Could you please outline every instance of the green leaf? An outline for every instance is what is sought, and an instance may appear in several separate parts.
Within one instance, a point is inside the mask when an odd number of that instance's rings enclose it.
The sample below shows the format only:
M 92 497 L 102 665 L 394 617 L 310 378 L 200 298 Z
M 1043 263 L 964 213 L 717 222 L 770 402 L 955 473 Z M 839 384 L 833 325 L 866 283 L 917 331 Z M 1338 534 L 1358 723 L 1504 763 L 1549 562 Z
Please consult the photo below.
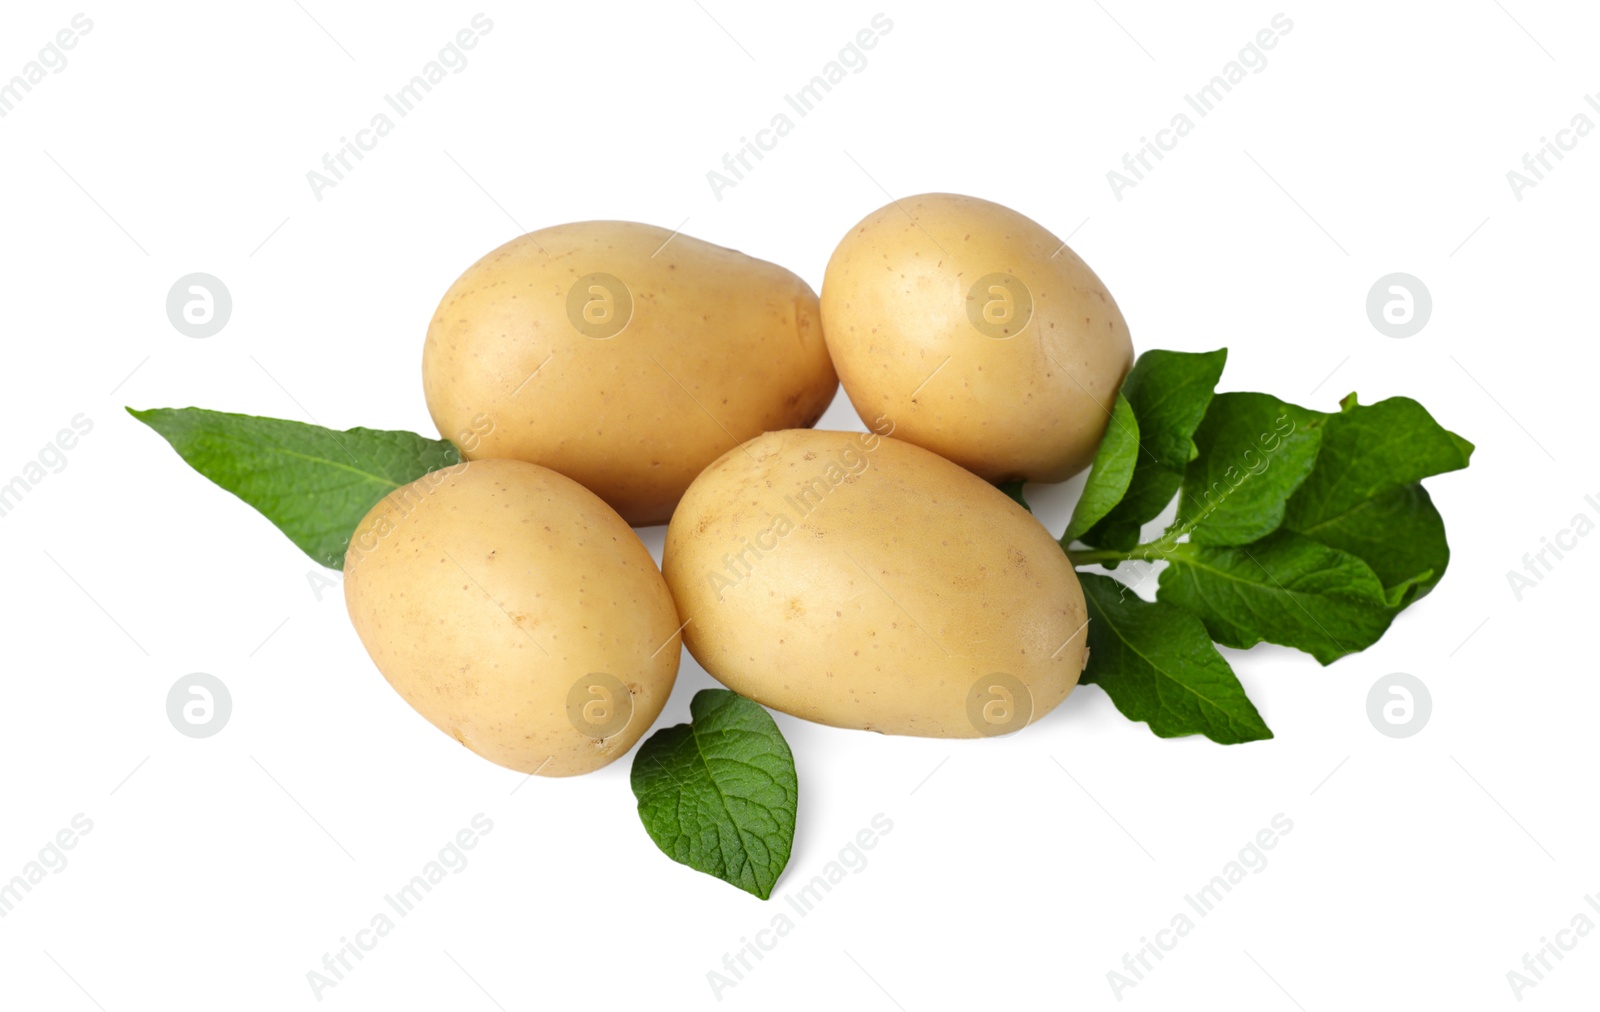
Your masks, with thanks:
M 1026 510 L 1031 512 L 1031 508 L 1024 497 L 1025 479 L 1001 483 L 996 487 Z
M 1400 396 L 1362 407 L 1353 393 L 1342 402 L 1343 411 L 1327 419 L 1315 468 L 1287 504 L 1284 526 L 1332 547 L 1357 555 L 1370 565 L 1387 589 L 1407 588 L 1404 604 L 1427 592 L 1443 574 L 1450 557 L 1442 520 L 1418 481 L 1429 476 L 1468 467 L 1474 446 L 1438 424 L 1420 403 Z
M 1087 481 L 1061 541 L 1064 546 L 1075 540 L 1102 519 L 1123 497 L 1132 478 L 1140 446 L 1140 431 L 1130 403 L 1120 392 L 1116 398 L 1107 431 L 1099 446 Z
M 1319 527 L 1336 522 L 1340 516 L 1398 485 L 1408 485 L 1437 474 L 1468 467 L 1473 446 L 1439 425 L 1419 402 L 1399 396 L 1368 406 L 1357 405 L 1352 394 L 1341 413 L 1329 416 L 1323 428 L 1320 451 L 1315 468 L 1287 505 L 1286 525 L 1314 537 Z
M 1385 632 L 1395 612 L 1398 597 L 1389 595 L 1376 574 L 1362 559 L 1290 531 L 1281 531 L 1257 543 L 1238 547 L 1215 547 L 1187 543 L 1173 549 L 1159 581 L 1158 599 L 1182 607 L 1199 616 L 1216 642 L 1240 649 L 1265 641 L 1304 650 L 1324 664 L 1371 645 Z
M 1208 545 L 1244 545 L 1272 533 L 1282 524 L 1288 499 L 1309 475 L 1317 457 L 1326 416 L 1261 393 L 1226 393 L 1215 396 L 1194 437 L 1199 454 L 1189 463 L 1184 476 L 1177 516 L 1178 525 L 1189 530 L 1191 542 Z
M 1226 348 L 1201 354 L 1158 350 L 1143 352 L 1124 382 L 1122 392 L 1133 412 L 1141 441 L 1135 467 L 1123 497 L 1100 521 L 1077 538 L 1085 544 L 1125 551 L 1137 545 L 1142 526 L 1160 514 L 1169 505 L 1180 486 L 1185 468 L 1196 453 L 1193 436 L 1210 403 L 1227 358 Z
M 1159 737 L 1176 737 L 1199 733 L 1223 745 L 1269 739 L 1273 736 L 1198 617 L 1172 604 L 1144 601 L 1118 580 L 1085 572 L 1079 575 L 1088 608 L 1088 665 L 1080 680 L 1100 685 L 1125 717 L 1146 722 Z
M 1139 420 L 1143 446 L 1155 460 L 1170 470 L 1181 471 L 1195 455 L 1193 434 L 1205 415 L 1227 360 L 1227 350 L 1223 348 L 1212 352 L 1194 353 L 1154 350 L 1143 353 L 1124 385 L 1124 391 Z
M 163 436 L 186 462 L 211 481 L 248 503 L 273 523 L 317 563 L 340 570 L 349 539 L 362 518 L 388 493 L 432 471 L 461 462 L 456 448 L 447 441 L 427 439 L 411 432 L 354 428 L 342 432 L 299 422 L 191 408 L 136 410 L 127 411 Z
M 1182 482 L 1182 473 L 1168 471 L 1150 461 L 1141 453 L 1135 468 L 1128 492 L 1106 517 L 1077 539 L 1083 543 L 1100 548 L 1122 551 L 1129 551 L 1139 544 L 1144 524 L 1158 516 L 1172 501 Z
M 631 782 L 645 829 L 661 850 L 676 861 L 767 899 L 790 857 L 795 826 L 798 789 L 792 753 L 772 718 L 763 707 L 724 688 L 698 691 L 691 702 L 692 722 L 657 731 L 639 748 L 632 765 Z
M 1446 571 L 1450 556 L 1443 520 L 1420 482 L 1388 489 L 1319 524 L 1310 536 L 1320 543 L 1361 558 L 1370 566 L 1397 607 L 1403 607 L 1432 590 Z

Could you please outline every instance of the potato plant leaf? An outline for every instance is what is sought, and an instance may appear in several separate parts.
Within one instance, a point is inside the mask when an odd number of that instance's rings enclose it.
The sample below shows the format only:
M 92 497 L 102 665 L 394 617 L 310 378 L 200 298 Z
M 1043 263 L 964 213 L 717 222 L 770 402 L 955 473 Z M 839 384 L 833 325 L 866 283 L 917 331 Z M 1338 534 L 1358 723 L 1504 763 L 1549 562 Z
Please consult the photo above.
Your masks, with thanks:
M 1198 617 L 1170 603 L 1143 601 L 1118 580 L 1085 572 L 1080 578 L 1088 609 L 1089 662 L 1081 681 L 1101 685 L 1121 713 L 1133 720 L 1145 721 L 1160 738 L 1200 734 L 1226 745 L 1274 737 Z
M 1132 478 L 1141 444 L 1139 427 L 1129 401 L 1119 392 L 1105 435 L 1098 449 L 1083 491 L 1061 540 L 1064 545 L 1075 540 L 1102 519 L 1124 496 Z
M 1243 545 L 1269 535 L 1282 524 L 1288 499 L 1309 475 L 1317 457 L 1326 416 L 1259 393 L 1226 393 L 1215 396 L 1194 437 L 1199 452 L 1185 470 L 1178 506 L 1177 524 L 1189 530 L 1191 542 L 1210 545 Z
M 1197 453 L 1192 437 L 1214 396 L 1214 390 L 1226 364 L 1227 350 L 1223 348 L 1211 352 L 1199 353 L 1153 350 L 1143 354 L 1128 377 L 1124 391 L 1141 423 L 1141 432 L 1148 432 L 1142 444 L 1154 459 L 1170 470 L 1182 470 Z
M 1301 532 L 1323 544 L 1360 558 L 1373 570 L 1398 609 L 1431 591 L 1443 575 L 1451 558 L 1443 520 L 1421 482 L 1389 488 L 1316 525 L 1311 532 Z M 1286 522 L 1285 529 L 1294 529 Z
M 1283 526 L 1363 559 L 1378 575 L 1386 589 L 1409 586 L 1404 604 L 1426 593 L 1442 577 L 1450 557 L 1442 520 L 1419 481 L 1436 474 L 1467 467 L 1474 447 L 1439 425 L 1419 402 L 1401 396 L 1369 406 L 1359 405 L 1353 393 L 1342 402 L 1343 412 L 1328 417 L 1314 469 L 1288 502 Z
M 790 857 L 796 818 L 798 787 L 792 753 L 770 714 L 759 705 L 726 689 L 705 689 L 691 699 L 691 722 L 657 731 L 637 750 L 631 772 L 631 783 L 645 829 L 657 846 L 675 861 L 728 882 L 763 899 L 767 899 Z
M 1095 525 L 1077 535 L 1077 540 L 1098 547 L 1127 550 L 1138 543 L 1141 527 L 1164 511 L 1178 490 L 1188 463 L 1197 453 L 1192 436 L 1205 414 L 1227 359 L 1226 348 L 1201 354 L 1156 349 L 1142 353 L 1123 384 L 1122 392 L 1132 411 L 1139 435 L 1138 454 L 1124 495 Z
M 1180 544 L 1168 555 L 1169 567 L 1160 575 L 1157 599 L 1197 614 L 1215 641 L 1241 650 L 1265 641 L 1301 649 L 1325 664 L 1372 645 L 1385 631 L 1410 587 L 1387 591 L 1375 573 L 1362 559 L 1290 531 L 1281 531 L 1255 544 L 1231 547 Z
M 430 472 L 461 462 L 453 444 L 404 431 L 357 428 L 340 431 L 300 422 L 191 408 L 137 410 L 128 408 L 129 413 L 164 437 L 192 468 L 259 511 L 318 564 L 341 570 L 349 539 L 362 518 L 389 492 Z

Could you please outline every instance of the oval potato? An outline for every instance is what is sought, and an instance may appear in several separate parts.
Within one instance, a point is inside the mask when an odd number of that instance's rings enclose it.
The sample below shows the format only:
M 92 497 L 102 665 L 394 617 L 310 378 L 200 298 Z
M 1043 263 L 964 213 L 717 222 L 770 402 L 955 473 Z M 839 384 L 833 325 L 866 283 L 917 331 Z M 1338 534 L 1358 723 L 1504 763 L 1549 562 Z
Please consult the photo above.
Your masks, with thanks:
M 676 610 L 660 572 L 633 530 L 594 494 L 554 471 L 520 461 L 483 459 L 436 471 L 386 496 L 358 526 L 346 555 L 344 589 L 351 621 L 377 667 L 400 695 L 434 725 L 486 759 L 525 773 L 564 777 L 589 772 L 624 754 L 652 724 L 672 690 L 679 659 Z
M 663 228 L 630 222 L 595 221 L 553 226 L 514 239 L 473 264 L 446 292 L 428 329 L 423 360 L 424 391 L 431 415 L 442 436 L 455 442 L 466 459 L 514 458 L 553 468 L 595 492 L 633 525 L 664 523 L 681 495 L 700 470 L 728 449 L 766 430 L 812 426 L 833 399 L 838 383 L 821 334 L 817 296 L 802 279 L 782 267 Z
M 973 737 L 1012 732 L 1050 712 L 1074 687 L 1086 660 L 1084 599 L 1073 568 L 1057 543 L 1031 515 L 997 489 L 940 456 L 896 439 L 864 433 L 793 430 L 763 434 L 717 460 L 690 486 L 668 528 L 662 568 L 685 622 L 685 644 L 703 667 L 731 689 L 783 712 L 834 726 L 933 737 Z
M 1061 481 L 1090 464 L 1108 423 L 1115 396 L 1134 359 L 1131 337 L 1115 301 L 1088 265 L 1046 229 L 1021 214 L 983 199 L 950 194 L 928 194 L 897 201 L 865 217 L 838 244 L 826 268 L 821 299 L 823 330 L 844 389 L 864 422 L 883 414 L 896 420 L 896 437 L 934 451 L 991 481 Z

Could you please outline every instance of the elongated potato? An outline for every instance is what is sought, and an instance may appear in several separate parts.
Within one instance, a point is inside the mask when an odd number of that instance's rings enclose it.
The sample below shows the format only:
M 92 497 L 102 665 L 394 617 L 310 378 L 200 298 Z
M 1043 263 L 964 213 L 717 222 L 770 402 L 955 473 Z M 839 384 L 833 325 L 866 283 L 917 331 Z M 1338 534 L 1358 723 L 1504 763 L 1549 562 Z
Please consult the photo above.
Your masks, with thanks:
M 823 330 L 844 389 L 864 421 L 884 414 L 896 420 L 896 437 L 934 451 L 989 480 L 1061 481 L 1090 464 L 1108 423 L 1118 388 L 1133 362 L 1133 348 L 1124 317 L 1098 277 L 1065 243 L 1026 216 L 986 200 L 951 194 L 928 194 L 900 200 L 866 216 L 840 242 L 827 265 L 821 300 Z
M 474 263 L 447 291 L 428 330 L 423 359 L 424 392 L 434 423 L 469 459 L 512 458 L 547 466 L 581 482 L 635 525 L 664 523 L 684 490 L 704 466 L 739 442 L 764 431 L 814 425 L 836 393 L 837 380 L 821 334 L 817 296 L 803 280 L 782 267 L 663 228 L 617 220 L 556 225 L 516 238 Z
M 366 516 L 352 538 L 345 562 L 345 595 L 352 623 L 376 665 L 397 692 L 426 719 L 479 755 L 520 772 L 562 777 L 595 770 L 627 752 L 657 717 L 672 688 L 680 655 L 675 607 L 655 562 L 629 526 L 598 497 L 556 472 L 517 460 L 483 460 L 436 471 L 390 494 Z
M 972 737 L 1013 732 L 1051 711 L 1074 687 L 1086 660 L 1085 604 L 1074 570 L 1056 542 L 1032 516 L 993 486 L 933 453 L 896 439 L 861 433 L 793 430 L 760 435 L 714 462 L 689 488 L 667 530 L 663 569 L 684 621 L 687 648 L 706 670 L 735 691 L 781 711 L 835 726 L 933 737 Z

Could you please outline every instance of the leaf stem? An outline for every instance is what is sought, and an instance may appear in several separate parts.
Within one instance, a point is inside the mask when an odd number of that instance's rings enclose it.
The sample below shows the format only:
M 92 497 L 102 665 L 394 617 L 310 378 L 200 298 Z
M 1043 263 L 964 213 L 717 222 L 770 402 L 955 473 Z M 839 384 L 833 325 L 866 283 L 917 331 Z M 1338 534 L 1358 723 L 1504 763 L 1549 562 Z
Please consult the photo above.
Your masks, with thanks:
M 1109 549 L 1063 549 L 1074 567 L 1129 561 L 1163 561 L 1186 554 L 1186 544 L 1177 540 L 1187 534 L 1195 526 L 1191 523 L 1170 529 L 1156 540 L 1136 546 L 1128 551 Z
M 1107 563 L 1114 563 L 1128 560 L 1133 557 L 1128 553 L 1120 552 L 1113 550 L 1075 550 L 1064 549 L 1072 565 L 1076 567 Z

